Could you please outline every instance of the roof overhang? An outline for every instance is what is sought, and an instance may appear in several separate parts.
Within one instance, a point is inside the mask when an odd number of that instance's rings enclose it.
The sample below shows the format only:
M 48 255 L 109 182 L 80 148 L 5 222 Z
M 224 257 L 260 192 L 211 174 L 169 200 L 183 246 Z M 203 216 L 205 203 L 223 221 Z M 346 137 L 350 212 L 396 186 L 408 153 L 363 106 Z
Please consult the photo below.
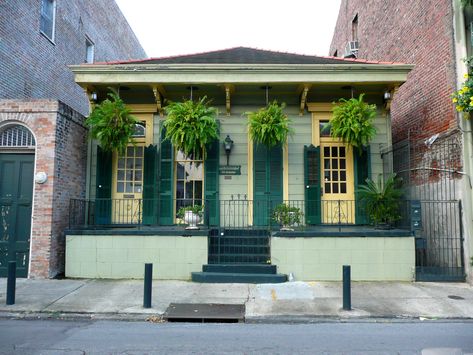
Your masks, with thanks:
M 414 67 L 413 65 L 399 64 L 273 64 L 147 64 L 91 65 L 71 65 L 70 67 L 75 76 L 75 81 L 82 86 L 98 84 L 153 84 L 157 83 L 170 84 L 189 84 L 194 83 L 213 84 L 292 83 L 314 84 L 319 83 L 387 83 L 395 85 L 399 85 L 405 82 L 408 74 Z

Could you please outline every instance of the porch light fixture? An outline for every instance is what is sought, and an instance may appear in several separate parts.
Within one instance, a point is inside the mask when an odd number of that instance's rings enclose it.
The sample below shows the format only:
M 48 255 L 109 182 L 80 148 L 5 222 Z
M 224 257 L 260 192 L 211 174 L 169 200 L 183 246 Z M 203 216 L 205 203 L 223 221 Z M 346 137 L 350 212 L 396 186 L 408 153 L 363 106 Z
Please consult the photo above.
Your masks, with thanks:
M 92 92 L 90 96 L 91 98 L 91 100 L 96 101 L 97 101 L 97 92 Z
M 227 135 L 223 143 L 225 151 L 227 158 L 227 167 L 229 164 L 229 157 L 234 143 L 232 139 L 231 139 L 229 135 Z
M 388 100 L 391 99 L 391 93 L 389 91 L 385 91 L 383 96 L 384 100 Z

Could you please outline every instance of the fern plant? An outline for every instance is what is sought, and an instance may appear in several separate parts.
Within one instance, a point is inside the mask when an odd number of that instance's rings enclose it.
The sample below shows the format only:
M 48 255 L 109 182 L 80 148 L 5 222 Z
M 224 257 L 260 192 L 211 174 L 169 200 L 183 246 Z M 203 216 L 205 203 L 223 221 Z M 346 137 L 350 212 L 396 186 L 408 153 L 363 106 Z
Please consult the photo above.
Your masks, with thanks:
M 461 3 L 463 7 L 472 6 L 473 6 L 473 0 L 461 0 Z
M 402 191 L 397 186 L 396 174 L 391 174 L 383 184 L 382 177 L 380 174 L 376 183 L 370 179 L 366 179 L 366 185 L 361 185 L 358 190 L 361 201 L 365 202 L 365 208 L 369 217 L 375 226 L 386 225 L 391 225 L 401 218 L 399 213 Z
M 216 108 L 208 106 L 210 102 L 204 97 L 196 101 L 189 100 L 182 102 L 171 102 L 164 108 L 167 115 L 164 125 L 166 132 L 165 138 L 170 140 L 174 147 L 183 152 L 186 157 L 193 157 L 196 159 L 205 158 L 206 154 L 206 146 L 214 140 L 219 138 L 218 131 L 218 125 L 216 119 L 217 112 Z
M 92 138 L 97 140 L 102 149 L 106 151 L 118 151 L 119 154 L 123 154 L 130 143 L 134 143 L 132 137 L 135 131 L 135 125 L 140 122 L 130 114 L 131 110 L 127 108 L 125 104 L 116 93 L 112 92 L 107 95 L 110 97 L 94 107 L 88 118 L 86 119 L 85 123 L 89 128 L 89 133 Z
M 332 137 L 341 139 L 342 141 L 355 147 L 359 150 L 360 152 L 363 146 L 367 146 L 376 133 L 376 130 L 373 123 L 376 113 L 376 105 L 370 105 L 363 101 L 364 94 L 361 94 L 358 99 L 354 98 L 347 100 L 343 98 L 339 100 L 339 105 L 335 106 L 333 110 L 333 115 L 330 121 L 331 130 L 330 131 Z
M 248 116 L 248 128 L 251 139 L 256 142 L 264 145 L 269 148 L 273 147 L 279 144 L 285 143 L 289 135 L 293 135 L 294 131 L 290 126 L 290 121 L 287 116 L 283 111 L 286 106 L 283 102 L 280 106 L 275 100 L 266 107 L 261 109 L 256 112 L 250 112 L 246 113 Z

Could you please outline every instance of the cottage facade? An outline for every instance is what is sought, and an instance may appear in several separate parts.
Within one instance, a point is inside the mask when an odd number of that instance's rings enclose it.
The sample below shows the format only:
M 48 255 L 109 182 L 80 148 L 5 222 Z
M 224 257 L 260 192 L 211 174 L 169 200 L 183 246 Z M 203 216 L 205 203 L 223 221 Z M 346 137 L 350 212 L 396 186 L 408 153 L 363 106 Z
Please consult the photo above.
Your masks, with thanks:
M 289 54 L 240 47 L 226 50 L 177 57 L 72 66 L 76 82 L 100 101 L 107 97 L 108 87 L 113 87 L 142 123 L 137 132 L 136 141 L 123 155 L 105 152 L 92 141 L 88 158 L 88 197 L 71 202 L 71 229 L 67 235 L 66 258 L 66 277 L 142 278 L 143 263 L 152 262 L 155 267 L 154 277 L 162 279 L 191 279 L 198 281 L 229 281 L 228 275 L 215 275 L 217 267 L 233 266 L 233 273 L 242 274 L 242 270 L 264 264 L 273 269 L 277 266 L 279 274 L 265 279 L 241 279 L 254 282 L 285 281 L 285 274 L 294 273 L 301 280 L 335 280 L 340 278 L 342 263 L 354 264 L 354 278 L 362 280 L 409 280 L 413 278 L 414 256 L 414 240 L 409 228 L 380 232 L 367 227 L 368 221 L 356 194 L 357 186 L 370 178 L 389 173 L 392 169 L 382 158 L 382 150 L 391 144 L 391 124 L 383 95 L 402 85 L 413 66 L 408 65 Z M 205 97 L 211 99 L 218 112 L 220 138 L 210 145 L 207 157 L 198 161 L 186 158 L 164 138 L 163 123 L 166 118 L 163 108 L 166 102 Z M 360 152 L 327 134 L 324 128 L 330 119 L 334 101 L 361 93 L 366 93 L 366 100 L 378 106 L 375 122 L 377 133 L 368 148 Z M 250 140 L 247 128 L 247 112 L 258 110 L 274 100 L 284 102 L 295 133 L 286 144 L 269 149 Z M 304 216 L 292 232 L 280 232 L 272 216 L 274 208 L 282 203 L 298 208 Z M 194 232 L 184 229 L 177 214 L 180 207 L 194 204 L 205 205 L 201 228 Z M 227 138 L 234 143 L 227 155 L 223 145 Z

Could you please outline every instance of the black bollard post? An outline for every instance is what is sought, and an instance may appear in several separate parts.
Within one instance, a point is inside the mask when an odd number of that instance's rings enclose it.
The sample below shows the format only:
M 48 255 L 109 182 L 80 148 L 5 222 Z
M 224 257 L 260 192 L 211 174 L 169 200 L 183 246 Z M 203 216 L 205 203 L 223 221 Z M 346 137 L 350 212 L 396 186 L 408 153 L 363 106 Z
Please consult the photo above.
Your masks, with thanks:
M 16 261 L 9 261 L 8 264 L 8 269 L 7 286 L 7 290 L 6 305 L 11 305 L 15 304 L 16 279 Z
M 351 267 L 348 265 L 343 265 L 343 309 L 346 310 L 351 310 Z
M 146 308 L 151 308 L 152 285 L 152 265 L 154 264 L 148 263 L 146 264 L 145 265 L 144 284 L 144 288 L 143 307 Z

